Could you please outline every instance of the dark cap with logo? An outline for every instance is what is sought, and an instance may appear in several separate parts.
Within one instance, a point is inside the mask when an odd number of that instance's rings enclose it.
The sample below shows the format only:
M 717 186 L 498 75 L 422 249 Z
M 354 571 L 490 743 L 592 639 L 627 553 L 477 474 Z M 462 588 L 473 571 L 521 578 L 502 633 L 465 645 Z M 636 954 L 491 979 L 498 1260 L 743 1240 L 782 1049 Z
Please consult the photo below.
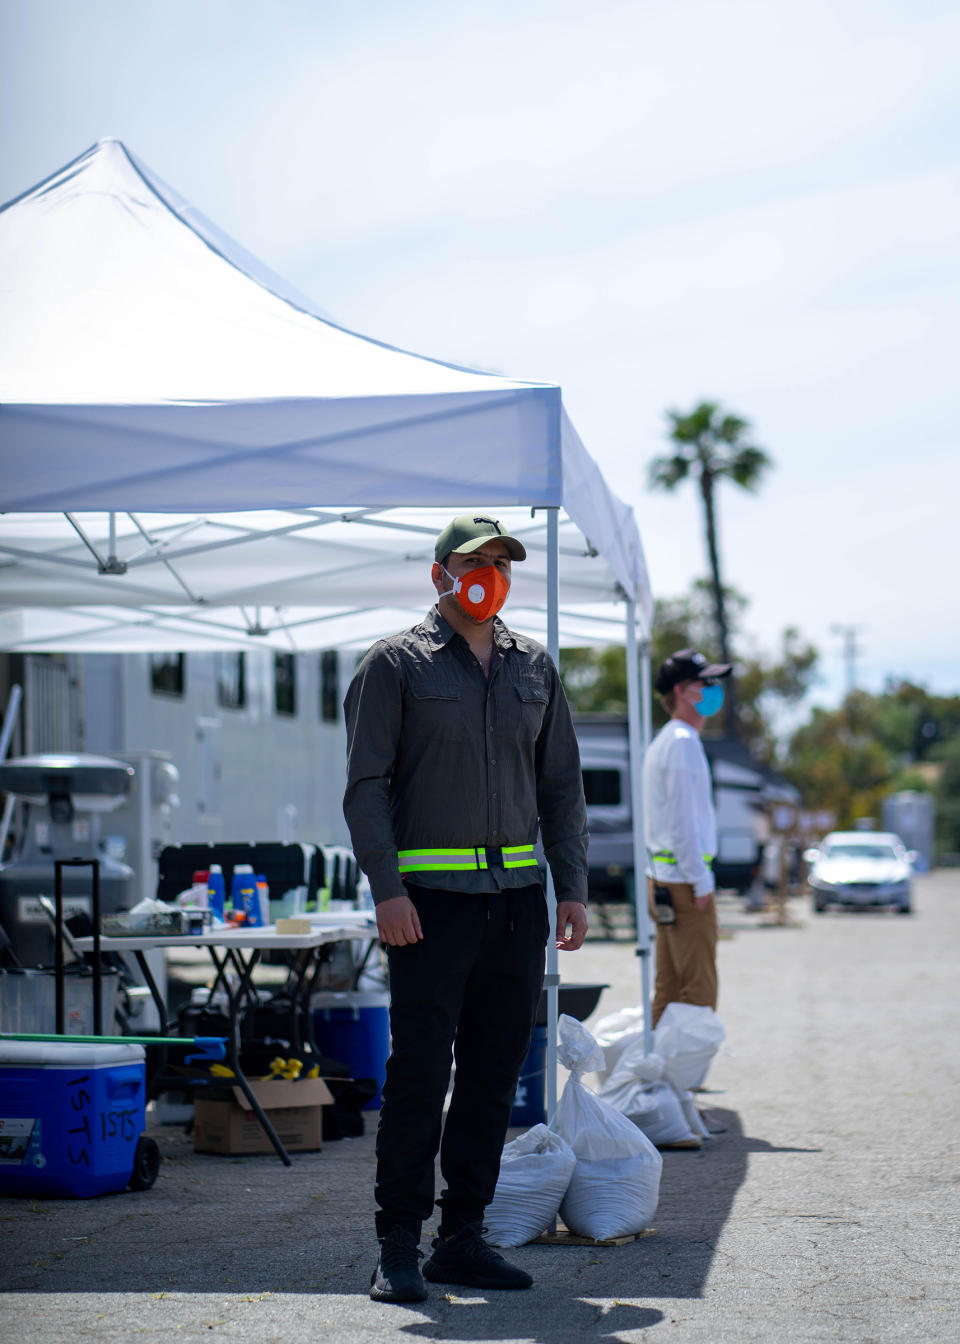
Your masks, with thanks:
M 468 554 L 480 548 L 489 540 L 498 539 L 504 543 L 511 560 L 522 561 L 526 559 L 526 551 L 521 542 L 507 533 L 498 521 L 486 515 L 465 515 L 454 518 L 443 530 L 437 538 L 435 549 L 435 558 L 438 563 L 451 553 Z
M 731 664 L 708 663 L 704 655 L 693 649 L 683 649 L 674 653 L 663 663 L 655 678 L 655 689 L 661 694 L 666 694 L 681 682 L 689 680 L 698 680 L 710 681 L 728 676 L 733 668 Z

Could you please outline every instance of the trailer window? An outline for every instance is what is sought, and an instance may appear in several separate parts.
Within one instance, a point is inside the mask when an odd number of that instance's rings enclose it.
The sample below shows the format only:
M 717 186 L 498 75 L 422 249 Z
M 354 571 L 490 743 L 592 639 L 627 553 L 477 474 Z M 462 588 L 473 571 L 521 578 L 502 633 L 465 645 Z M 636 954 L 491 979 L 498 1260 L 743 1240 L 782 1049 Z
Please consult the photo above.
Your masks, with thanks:
M 245 652 L 228 652 L 218 651 L 215 656 L 217 703 L 223 708 L 244 708 L 246 703 Z
M 181 653 L 150 653 L 150 666 L 151 686 L 154 694 L 183 697 L 185 690 L 185 655 Z
M 322 722 L 336 722 L 338 718 L 339 698 L 338 654 L 336 650 L 326 650 L 320 654 L 320 710 Z
M 586 805 L 611 806 L 619 805 L 622 801 L 621 780 L 620 771 L 613 769 L 597 769 L 587 768 L 582 771 Z
M 274 674 L 275 710 L 278 716 L 295 716 L 297 708 L 296 701 L 296 663 L 294 654 L 274 653 Z

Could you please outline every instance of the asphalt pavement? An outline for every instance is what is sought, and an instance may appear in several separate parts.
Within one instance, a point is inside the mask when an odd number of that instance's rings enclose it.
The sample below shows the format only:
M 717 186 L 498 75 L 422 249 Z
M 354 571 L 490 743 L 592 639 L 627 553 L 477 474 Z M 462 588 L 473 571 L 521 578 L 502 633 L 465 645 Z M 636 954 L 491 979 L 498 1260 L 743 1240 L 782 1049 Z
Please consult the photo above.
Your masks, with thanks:
M 877 912 L 812 913 L 806 899 L 791 899 L 785 927 L 746 911 L 734 897 L 721 899 L 720 1008 L 728 1034 L 699 1101 L 723 1130 L 697 1151 L 665 1152 L 660 1205 L 650 1234 L 622 1247 L 527 1247 L 508 1253 L 536 1278 L 529 1292 L 495 1294 L 434 1288 L 422 1307 L 393 1307 L 370 1302 L 367 1291 L 375 1247 L 371 1233 L 374 1134 L 336 1143 L 285 1168 L 272 1156 L 234 1159 L 195 1155 L 188 1139 L 170 1125 L 156 1131 L 165 1157 L 157 1184 L 149 1191 L 73 1201 L 0 1200 L 0 1329 L 5 1337 L 54 1344 L 135 1339 L 293 1344 L 297 1341 L 493 1341 L 516 1344 L 796 1341 L 955 1341 L 960 1338 L 960 1137 L 960 998 L 956 960 L 960 938 L 960 870 L 919 877 L 913 917 Z M 638 962 L 627 942 L 595 942 L 561 961 L 565 980 L 608 982 L 595 1017 L 638 1000 Z

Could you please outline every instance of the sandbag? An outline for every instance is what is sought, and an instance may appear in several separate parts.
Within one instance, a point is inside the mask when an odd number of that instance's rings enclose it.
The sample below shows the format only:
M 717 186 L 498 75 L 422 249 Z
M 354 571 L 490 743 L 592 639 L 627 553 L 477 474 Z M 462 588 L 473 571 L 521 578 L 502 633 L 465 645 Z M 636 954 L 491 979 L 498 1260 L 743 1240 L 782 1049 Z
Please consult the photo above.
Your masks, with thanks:
M 724 1027 L 714 1011 L 708 1007 L 676 1002 L 667 1005 L 653 1032 L 654 1050 L 665 1060 L 664 1077 L 681 1092 L 702 1086 L 712 1061 L 725 1036 Z
M 649 1083 L 661 1081 L 664 1077 L 666 1062 L 660 1054 L 654 1052 L 645 1054 L 643 1037 L 628 1044 L 621 1054 L 617 1064 L 610 1074 L 606 1084 L 614 1087 L 626 1081 Z
M 703 1138 L 710 1137 L 710 1132 L 702 1116 L 692 1092 L 687 1091 L 679 1093 L 679 1097 L 685 1119 L 696 1136 Z
M 485 1239 L 498 1247 L 513 1247 L 523 1245 L 553 1226 L 576 1164 L 576 1158 L 568 1143 L 544 1124 L 538 1124 L 505 1145 L 501 1157 L 500 1172 L 494 1196 L 484 1213 Z
M 601 1082 L 605 1081 L 616 1067 L 624 1050 L 643 1038 L 644 1011 L 642 1005 L 617 1010 L 600 1019 L 592 1028 L 592 1034 L 603 1051 L 605 1063 L 603 1069 L 596 1071 Z
M 559 1212 L 568 1230 L 598 1240 L 640 1232 L 650 1224 L 657 1206 L 663 1161 L 653 1144 L 639 1128 L 582 1084 L 582 1073 L 595 1070 L 602 1052 L 590 1033 L 579 1023 L 565 1015 L 558 1022 L 560 1063 L 571 1072 L 560 1100 L 552 1128 L 572 1147 L 577 1161 Z
M 624 1048 L 616 1067 L 598 1094 L 638 1126 L 656 1146 L 669 1146 L 705 1137 L 709 1134 L 689 1090 L 680 1091 L 664 1078 L 668 1062 L 658 1053 L 644 1054 L 644 1044 L 642 1038 Z
M 640 1129 L 653 1144 L 659 1147 L 691 1142 L 702 1135 L 700 1125 L 695 1130 L 680 1098 L 672 1086 L 665 1082 L 644 1083 L 624 1077 L 615 1085 L 607 1084 L 599 1095 Z

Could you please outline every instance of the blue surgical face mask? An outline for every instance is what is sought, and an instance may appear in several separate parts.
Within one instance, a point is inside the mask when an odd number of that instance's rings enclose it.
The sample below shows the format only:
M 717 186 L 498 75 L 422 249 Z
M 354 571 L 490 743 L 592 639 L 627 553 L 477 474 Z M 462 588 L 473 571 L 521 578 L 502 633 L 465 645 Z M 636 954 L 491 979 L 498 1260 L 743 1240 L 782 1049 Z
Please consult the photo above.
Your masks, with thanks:
M 700 699 L 695 706 L 697 712 L 704 717 L 708 717 L 716 713 L 724 703 L 724 687 L 720 684 L 710 684 L 703 688 Z

